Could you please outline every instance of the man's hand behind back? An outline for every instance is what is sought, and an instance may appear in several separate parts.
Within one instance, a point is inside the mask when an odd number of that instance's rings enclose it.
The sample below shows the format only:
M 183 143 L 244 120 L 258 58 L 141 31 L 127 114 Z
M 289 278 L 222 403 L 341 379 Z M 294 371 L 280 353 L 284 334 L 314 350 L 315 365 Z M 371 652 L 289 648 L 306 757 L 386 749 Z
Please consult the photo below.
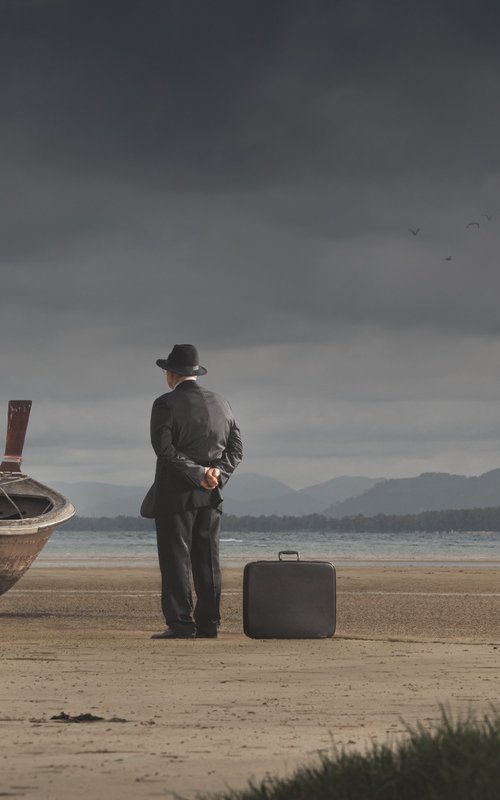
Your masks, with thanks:
M 218 486 L 219 482 L 220 470 L 215 467 L 211 467 L 205 469 L 205 474 L 200 484 L 204 488 L 208 490 L 214 489 Z

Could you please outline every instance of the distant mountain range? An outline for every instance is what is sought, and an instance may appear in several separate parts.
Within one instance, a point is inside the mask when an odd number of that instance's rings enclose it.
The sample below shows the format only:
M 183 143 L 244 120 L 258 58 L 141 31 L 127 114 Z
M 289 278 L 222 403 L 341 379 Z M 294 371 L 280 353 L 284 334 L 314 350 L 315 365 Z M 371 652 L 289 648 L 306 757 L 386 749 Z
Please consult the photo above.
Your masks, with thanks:
M 93 482 L 51 482 L 51 486 L 67 497 L 74 505 L 79 516 L 97 517 L 101 516 L 112 517 L 120 515 L 133 516 L 139 516 L 140 505 L 146 493 L 146 487 L 136 486 L 127 486 Z
M 408 514 L 447 509 L 492 507 L 500 505 L 500 469 L 496 469 L 478 476 L 468 477 L 445 473 L 424 473 L 416 477 L 382 480 L 359 496 L 331 504 L 325 511 L 326 516 L 340 517 L 360 514 L 366 516 L 372 516 L 378 513 L 393 514 Z
M 322 513 L 327 506 L 359 494 L 373 486 L 377 479 L 360 477 L 343 476 L 298 490 L 294 490 L 287 485 L 273 478 L 253 473 L 240 473 L 236 472 L 224 489 L 224 509 L 226 513 L 242 516 L 247 514 L 256 515 L 289 515 L 294 516 L 313 513 Z M 141 503 L 148 487 L 130 486 L 85 482 L 74 483 L 60 482 L 51 484 L 71 500 L 80 516 L 112 516 L 123 515 L 138 516 Z
M 238 516 L 249 515 L 287 515 L 294 516 L 324 512 L 325 508 L 333 504 L 361 494 L 373 486 L 380 479 L 361 477 L 342 476 L 297 490 L 291 488 L 277 481 L 254 474 L 235 474 L 224 491 L 224 511 Z
M 235 473 L 224 491 L 224 511 L 237 516 L 283 515 L 298 516 L 316 513 L 334 517 L 360 515 L 371 516 L 379 513 L 392 514 L 408 514 L 447 509 L 492 507 L 500 505 L 500 469 L 496 469 L 479 476 L 469 477 L 444 473 L 425 473 L 416 477 L 391 479 L 343 476 L 296 490 L 273 478 L 253 473 Z M 52 484 L 73 502 L 80 516 L 137 516 L 147 487 L 92 483 L 60 483 Z

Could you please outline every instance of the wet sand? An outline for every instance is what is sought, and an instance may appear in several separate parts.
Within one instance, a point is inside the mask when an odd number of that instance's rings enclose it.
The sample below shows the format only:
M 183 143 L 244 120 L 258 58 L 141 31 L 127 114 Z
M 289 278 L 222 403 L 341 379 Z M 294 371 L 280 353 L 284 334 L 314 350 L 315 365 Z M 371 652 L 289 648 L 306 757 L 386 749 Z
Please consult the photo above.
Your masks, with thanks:
M 283 775 L 335 744 L 354 749 L 405 734 L 401 719 L 431 726 L 440 717 L 439 703 L 447 704 L 454 713 L 485 712 L 497 701 L 500 682 L 500 569 L 469 567 L 338 567 L 337 635 L 331 640 L 285 641 L 253 641 L 242 634 L 241 601 L 242 569 L 236 568 L 224 571 L 223 628 L 218 640 L 151 641 L 150 633 L 164 628 L 159 607 L 159 581 L 157 569 L 32 569 L 10 592 L 0 598 L 1 683 L 0 726 L 2 745 L 0 756 L 0 795 L 58 800 L 84 797 L 109 800 L 180 796 L 192 799 L 199 792 L 244 787 L 250 777 L 261 778 L 268 773 Z M 100 722 L 73 724 L 49 720 L 62 711 L 74 715 L 86 712 L 105 718 Z

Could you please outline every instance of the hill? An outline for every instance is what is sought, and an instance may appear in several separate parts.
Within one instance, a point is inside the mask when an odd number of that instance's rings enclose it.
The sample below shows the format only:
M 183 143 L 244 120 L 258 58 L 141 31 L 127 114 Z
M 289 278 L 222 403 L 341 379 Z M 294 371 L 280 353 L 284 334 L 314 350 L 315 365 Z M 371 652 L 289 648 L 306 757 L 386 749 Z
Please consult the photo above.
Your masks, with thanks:
M 469 477 L 445 473 L 425 473 L 413 478 L 388 479 L 378 483 L 358 496 L 331 504 L 323 512 L 326 516 L 339 517 L 357 515 L 372 516 L 380 513 L 387 514 L 411 514 L 444 509 L 477 508 L 499 505 L 500 497 L 500 469 L 496 469 L 478 476 Z
M 51 482 L 52 486 L 66 496 L 75 506 L 79 515 L 89 517 L 138 516 L 141 504 L 148 487 L 144 486 L 131 486 L 92 482 Z M 235 509 L 230 513 L 238 513 L 239 504 L 250 504 L 253 508 L 274 498 L 284 496 L 293 491 L 289 486 L 273 478 L 252 473 L 234 474 L 224 491 L 226 510 Z
M 235 497 L 233 484 L 238 478 L 242 483 L 246 476 L 236 473 L 224 491 L 225 499 L 224 509 L 226 513 L 242 516 L 250 514 L 255 515 L 303 515 L 323 512 L 326 506 L 333 504 L 358 495 L 370 488 L 380 479 L 356 476 L 340 476 L 318 484 L 313 484 L 297 491 L 287 487 L 287 491 L 266 496 L 245 490 Z
M 278 514 L 299 515 L 322 512 L 326 506 L 360 494 L 373 485 L 377 479 L 362 477 L 341 476 L 319 484 L 315 484 L 299 490 L 295 490 L 277 479 L 255 473 L 241 473 L 237 471 L 224 489 L 224 512 L 238 516 L 250 514 Z M 147 487 L 117 485 L 93 482 L 60 482 L 51 484 L 71 500 L 80 516 L 92 517 L 137 516 Z
M 141 486 L 128 486 L 94 482 L 52 482 L 51 486 L 64 495 L 72 502 L 80 516 L 97 517 L 101 516 L 110 517 L 122 514 L 128 516 L 138 516 L 142 500 L 146 492 L 146 488 Z

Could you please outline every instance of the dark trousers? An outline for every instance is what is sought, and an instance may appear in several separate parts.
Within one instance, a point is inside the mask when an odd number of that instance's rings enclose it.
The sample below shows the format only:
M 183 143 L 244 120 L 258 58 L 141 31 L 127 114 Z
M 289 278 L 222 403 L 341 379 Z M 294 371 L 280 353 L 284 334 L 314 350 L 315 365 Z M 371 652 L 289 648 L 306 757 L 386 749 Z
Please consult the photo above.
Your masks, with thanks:
M 220 512 L 210 506 L 161 516 L 155 519 L 157 534 L 158 555 L 162 580 L 162 609 L 168 627 L 177 632 L 188 633 L 196 630 L 215 631 L 220 623 L 220 607 L 221 577 L 219 555 Z M 197 598 L 194 610 L 191 586 L 191 573 Z

